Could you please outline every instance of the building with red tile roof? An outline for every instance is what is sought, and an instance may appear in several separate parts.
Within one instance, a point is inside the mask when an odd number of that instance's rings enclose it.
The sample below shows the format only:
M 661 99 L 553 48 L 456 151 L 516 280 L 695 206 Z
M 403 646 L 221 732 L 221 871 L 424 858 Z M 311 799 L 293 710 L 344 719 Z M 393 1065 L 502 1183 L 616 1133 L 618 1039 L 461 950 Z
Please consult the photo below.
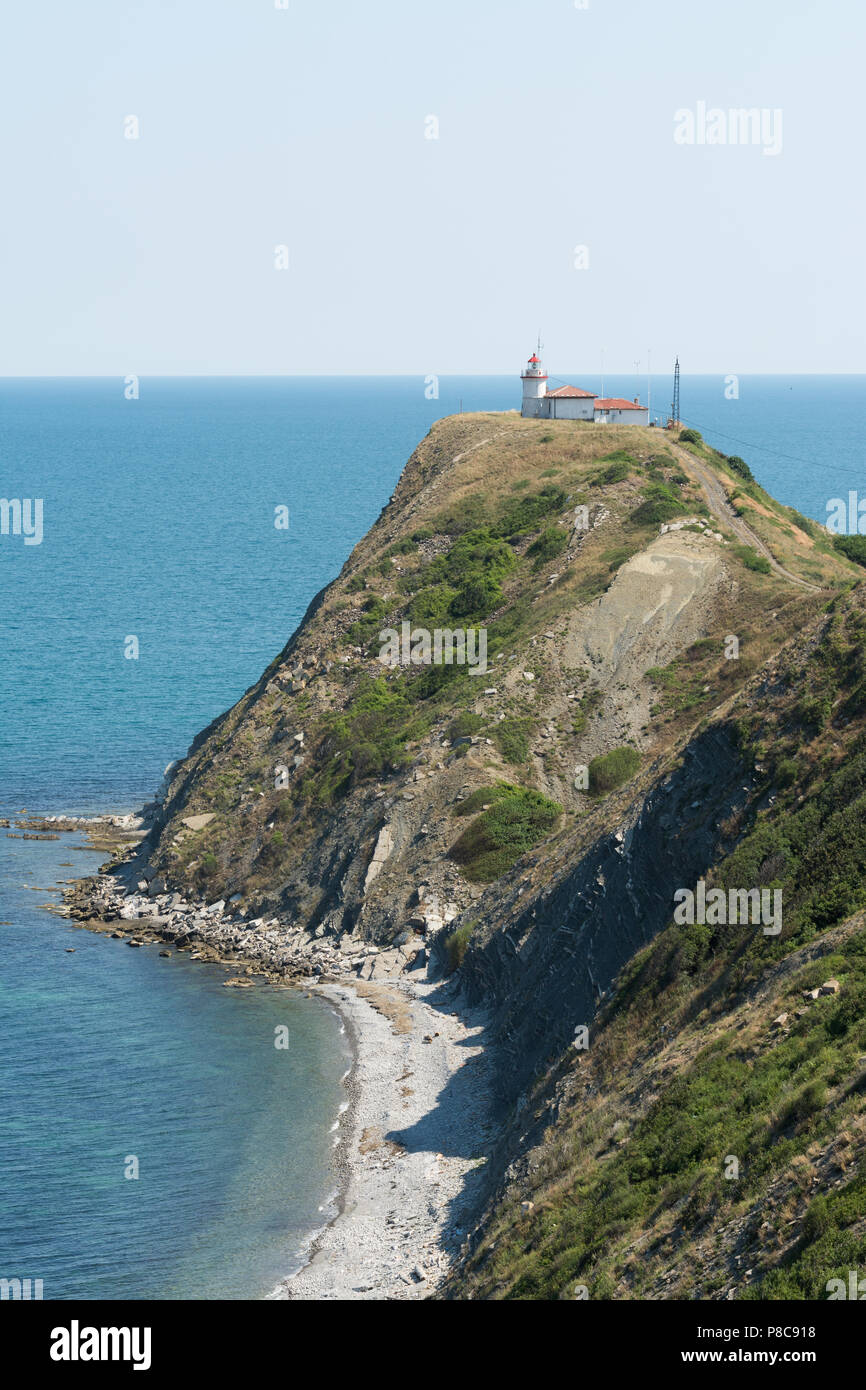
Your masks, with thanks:
M 600 423 L 639 424 L 647 425 L 649 421 L 649 407 L 642 406 L 637 398 L 632 402 L 622 398 L 600 398 L 594 393 L 569 384 L 548 391 L 548 377 L 538 353 L 533 353 L 521 375 L 523 386 L 522 414 L 523 418 L 585 420 Z

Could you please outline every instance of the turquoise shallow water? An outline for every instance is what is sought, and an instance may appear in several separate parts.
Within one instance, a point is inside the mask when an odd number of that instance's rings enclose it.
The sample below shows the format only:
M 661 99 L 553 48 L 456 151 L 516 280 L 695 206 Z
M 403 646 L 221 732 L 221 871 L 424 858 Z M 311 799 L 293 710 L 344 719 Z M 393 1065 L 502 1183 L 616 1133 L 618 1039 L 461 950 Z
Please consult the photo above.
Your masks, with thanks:
M 44 501 L 44 542 L 27 548 L 19 537 L 0 537 L 0 812 L 130 810 L 151 796 L 168 761 L 183 754 L 194 735 L 256 680 L 384 505 L 409 454 L 437 417 L 457 410 L 509 409 L 520 400 L 517 378 L 441 378 L 439 399 L 427 400 L 422 378 L 142 381 L 139 401 L 125 401 L 121 381 L 0 381 L 0 495 Z M 347 1060 L 338 1020 L 320 1002 L 267 990 L 225 991 L 223 971 L 80 932 L 37 909 L 49 885 L 95 866 L 96 857 L 71 848 L 75 841 L 23 842 L 0 834 L 0 994 L 4 1059 L 0 1082 L 0 1277 L 44 1278 L 46 1297 L 260 1297 L 290 1270 L 334 1186 L 332 1132 Z M 863 378 L 742 378 L 738 400 L 725 399 L 723 377 L 684 378 L 682 416 L 726 452 L 742 454 L 771 492 L 821 521 L 829 498 L 865 485 L 866 391 Z M 608 394 L 635 395 L 634 378 L 607 378 Z M 601 384 L 588 373 L 562 371 L 561 378 L 598 391 Z M 289 1052 L 274 1049 L 274 1027 L 290 1026 Z M 664 409 L 670 385 L 656 377 L 652 398 Z M 274 528 L 274 507 L 289 507 L 289 531 Z M 127 1155 L 139 1158 L 139 1180 L 122 1176 Z M 129 635 L 140 641 L 137 662 L 122 655 Z
M 345 1098 L 340 1081 L 350 1062 L 338 1017 L 322 1002 L 275 989 L 225 990 L 223 969 L 191 962 L 181 954 L 161 959 L 154 945 L 137 950 L 64 923 L 37 908 L 48 895 L 27 890 L 96 866 L 99 857 L 73 849 L 80 837 L 64 836 L 57 842 L 0 841 L 4 917 L 13 924 L 0 927 L 0 1032 L 5 1042 L 0 1092 L 0 1261 L 7 1277 L 43 1278 L 45 1298 L 245 1298 L 266 1296 L 297 1261 L 307 1236 L 326 1219 L 320 1210 L 335 1189 L 331 1127 Z M 288 1049 L 275 1048 L 275 1028 L 288 1027 Z M 125 1177 L 132 1156 L 138 1160 L 138 1179 Z

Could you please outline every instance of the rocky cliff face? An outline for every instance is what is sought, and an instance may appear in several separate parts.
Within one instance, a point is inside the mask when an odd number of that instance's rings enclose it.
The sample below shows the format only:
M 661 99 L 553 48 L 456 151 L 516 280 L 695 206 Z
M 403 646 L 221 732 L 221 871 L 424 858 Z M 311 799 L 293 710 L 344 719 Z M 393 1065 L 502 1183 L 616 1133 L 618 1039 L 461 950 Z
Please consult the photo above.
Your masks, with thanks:
M 723 727 L 703 732 L 685 746 L 677 766 L 654 779 L 646 792 L 630 802 L 620 798 L 614 828 L 594 837 L 582 852 L 563 849 L 541 875 L 545 886 L 508 897 L 478 924 L 462 968 L 468 1000 L 493 1004 L 492 1031 L 501 1045 L 503 1098 L 510 1101 L 530 1084 L 537 1072 L 571 1045 L 577 1028 L 590 1025 L 624 965 L 669 923 L 677 887 L 694 884 L 721 856 L 730 840 L 722 828 L 747 808 L 756 777 Z

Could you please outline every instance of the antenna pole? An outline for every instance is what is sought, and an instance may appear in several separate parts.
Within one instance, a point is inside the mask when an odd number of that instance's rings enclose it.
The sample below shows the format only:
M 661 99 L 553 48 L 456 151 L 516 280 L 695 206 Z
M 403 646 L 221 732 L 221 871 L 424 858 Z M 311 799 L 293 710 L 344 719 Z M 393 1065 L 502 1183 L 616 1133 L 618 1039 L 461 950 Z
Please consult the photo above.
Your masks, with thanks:
M 648 348 L 648 353 L 647 357 L 648 365 L 648 422 L 652 424 L 651 407 L 651 349 Z
M 675 363 L 674 380 L 674 395 L 672 405 L 671 419 L 673 427 L 678 427 L 680 423 L 680 366 L 678 356 Z

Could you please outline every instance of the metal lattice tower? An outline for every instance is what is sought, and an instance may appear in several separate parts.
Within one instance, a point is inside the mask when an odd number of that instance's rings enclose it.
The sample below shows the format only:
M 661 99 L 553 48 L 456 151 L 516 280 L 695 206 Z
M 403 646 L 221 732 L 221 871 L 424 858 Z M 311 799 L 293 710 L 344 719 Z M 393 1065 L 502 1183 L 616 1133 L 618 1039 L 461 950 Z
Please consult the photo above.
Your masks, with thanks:
M 671 410 L 671 424 L 678 427 L 680 423 L 680 366 L 678 356 L 675 363 L 673 400 Z

